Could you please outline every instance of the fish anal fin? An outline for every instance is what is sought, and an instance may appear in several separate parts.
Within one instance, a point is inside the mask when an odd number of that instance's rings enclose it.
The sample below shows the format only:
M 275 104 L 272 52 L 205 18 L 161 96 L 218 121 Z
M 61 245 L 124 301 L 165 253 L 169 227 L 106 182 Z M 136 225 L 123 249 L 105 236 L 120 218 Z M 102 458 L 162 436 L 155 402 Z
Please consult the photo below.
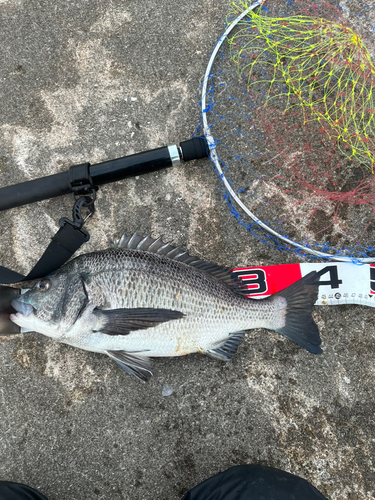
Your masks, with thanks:
M 233 358 L 237 351 L 239 345 L 245 334 L 245 331 L 239 331 L 231 334 L 229 338 L 215 347 L 206 351 L 207 355 L 215 359 L 223 361 L 228 361 Z
M 182 318 L 184 316 L 183 312 L 166 309 L 140 308 L 122 308 L 124 309 L 101 310 L 97 309 L 92 312 L 101 318 L 103 326 L 98 331 L 101 333 L 109 335 L 126 335 L 133 331 L 154 327 L 162 323 Z
M 118 351 L 106 351 L 107 355 L 117 363 L 123 370 L 129 374 L 134 376 L 142 381 L 147 382 L 153 374 L 152 367 L 152 363 L 149 357 L 145 356 L 136 355 L 135 353 L 129 353 L 125 351 L 120 350 Z

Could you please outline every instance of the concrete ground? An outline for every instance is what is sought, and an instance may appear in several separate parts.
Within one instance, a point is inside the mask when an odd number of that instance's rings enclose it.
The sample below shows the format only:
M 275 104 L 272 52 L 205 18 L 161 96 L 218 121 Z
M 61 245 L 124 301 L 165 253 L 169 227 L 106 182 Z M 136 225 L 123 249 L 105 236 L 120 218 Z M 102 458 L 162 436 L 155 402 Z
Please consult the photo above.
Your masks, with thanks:
M 316 357 L 272 332 L 257 329 L 249 332 L 233 362 L 226 364 L 198 355 L 156 360 L 156 374 L 147 385 L 125 374 L 109 358 L 56 343 L 40 334 L 28 334 L 0 338 L 0 478 L 26 483 L 44 493 L 50 500 L 124 499 L 141 500 L 178 500 L 196 483 L 235 464 L 259 463 L 281 468 L 310 480 L 329 500 L 365 500 L 375 499 L 374 440 L 374 309 L 359 306 L 315 307 L 314 316 L 320 328 L 325 353 Z M 92 0 L 71 1 L 23 0 L 0 0 L 0 154 L 1 186 L 65 170 L 71 165 L 86 161 L 96 163 L 189 138 L 195 130 L 199 114 L 195 98 L 212 46 L 223 29 L 227 0 L 150 1 Z M 124 232 L 154 233 L 186 247 L 191 253 L 226 266 L 290 263 L 298 259 L 272 250 L 255 241 L 231 216 L 217 187 L 217 180 L 208 162 L 204 160 L 159 173 L 104 186 L 99 192 L 95 217 L 86 225 L 92 238 L 83 251 L 105 248 Z M 72 201 L 69 195 L 1 213 L 0 263 L 22 272 L 30 270 L 56 231 L 60 216 L 70 217 Z

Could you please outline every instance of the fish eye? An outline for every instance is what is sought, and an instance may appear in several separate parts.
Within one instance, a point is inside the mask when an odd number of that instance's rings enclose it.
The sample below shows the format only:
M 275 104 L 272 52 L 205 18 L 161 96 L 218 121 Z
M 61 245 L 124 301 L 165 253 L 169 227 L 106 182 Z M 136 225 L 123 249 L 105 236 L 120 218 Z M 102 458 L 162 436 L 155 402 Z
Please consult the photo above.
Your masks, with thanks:
M 37 285 L 37 287 L 38 291 L 43 292 L 47 291 L 50 287 L 50 281 L 46 279 L 42 279 Z

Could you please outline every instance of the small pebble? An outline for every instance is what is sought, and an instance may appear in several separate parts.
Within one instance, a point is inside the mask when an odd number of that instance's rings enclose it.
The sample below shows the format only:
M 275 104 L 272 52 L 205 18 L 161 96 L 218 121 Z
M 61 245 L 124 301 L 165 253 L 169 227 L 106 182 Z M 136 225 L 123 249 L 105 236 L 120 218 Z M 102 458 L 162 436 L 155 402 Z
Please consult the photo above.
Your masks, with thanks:
M 162 392 L 162 396 L 166 397 L 171 395 L 174 392 L 172 387 L 169 385 L 167 384 L 163 386 Z

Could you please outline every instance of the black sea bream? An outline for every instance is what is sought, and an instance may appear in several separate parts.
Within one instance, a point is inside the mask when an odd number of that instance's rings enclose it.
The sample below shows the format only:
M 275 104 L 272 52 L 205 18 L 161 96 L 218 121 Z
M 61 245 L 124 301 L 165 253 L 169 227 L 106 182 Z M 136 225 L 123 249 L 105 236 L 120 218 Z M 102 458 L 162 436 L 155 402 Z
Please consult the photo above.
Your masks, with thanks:
M 136 234 L 131 237 L 122 237 L 118 247 L 79 256 L 66 264 L 57 271 L 40 280 L 28 291 L 11 303 L 17 312 L 11 315 L 11 320 L 18 325 L 46 335 L 61 342 L 90 351 L 107 354 L 127 372 L 145 381 L 153 374 L 150 357 L 177 356 L 198 352 L 226 361 L 233 357 L 244 334 L 244 330 L 259 328 L 274 330 L 315 354 L 321 353 L 319 332 L 311 316 L 312 307 L 317 297 L 317 272 L 312 272 L 288 288 L 269 298 L 258 300 L 245 298 L 246 286 L 232 279 L 230 270 L 191 256 L 186 252 L 149 236 L 143 239 Z

